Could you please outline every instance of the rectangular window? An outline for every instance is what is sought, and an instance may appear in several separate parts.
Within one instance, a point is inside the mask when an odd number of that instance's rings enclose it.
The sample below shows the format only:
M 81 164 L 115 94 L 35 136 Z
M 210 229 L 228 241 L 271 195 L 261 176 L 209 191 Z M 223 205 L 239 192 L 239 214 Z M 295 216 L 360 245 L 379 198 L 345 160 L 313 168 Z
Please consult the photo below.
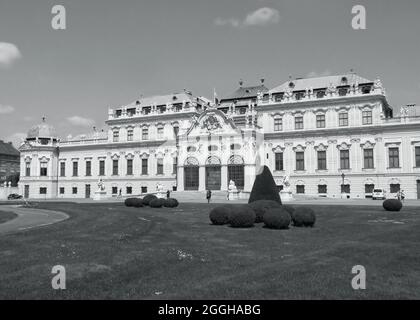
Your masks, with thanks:
M 86 176 L 91 176 L 91 161 L 89 160 L 87 161 L 86 162 Z
M 113 142 L 118 142 L 119 140 L 119 130 L 114 130 L 113 133 Z
M 317 152 L 318 160 L 318 170 L 326 170 L 327 168 L 326 151 L 319 151 Z
M 173 160 L 173 174 L 176 174 L 177 170 L 177 161 L 178 161 L 177 157 L 174 157 Z
M 99 174 L 100 176 L 104 176 L 105 174 L 105 160 L 100 160 L 99 163 Z
M 348 113 L 346 112 L 343 112 L 339 113 L 339 126 L 348 126 Z
M 390 192 L 392 193 L 396 193 L 400 191 L 400 184 L 390 184 Z
M 365 194 L 372 194 L 374 189 L 374 184 L 365 184 Z
M 325 128 L 326 124 L 325 119 L 325 115 L 321 114 L 323 115 L 316 115 L 316 127 L 319 128 Z
M 65 177 L 65 162 L 61 162 L 60 165 L 60 175 L 61 177 Z
M 297 171 L 301 171 L 305 170 L 304 161 L 304 152 L 296 152 L 296 169 Z
M 304 194 L 305 192 L 305 186 L 303 185 L 297 185 L 296 188 L 296 193 L 299 194 Z
M 48 163 L 44 162 L 41 162 L 40 167 L 40 176 L 47 176 L 48 174 L 47 169 Z
M 374 167 L 374 162 L 373 149 L 364 149 L 364 169 L 373 169 Z
M 73 163 L 73 176 L 76 177 L 78 176 L 78 163 L 79 162 L 75 161 Z
M 126 194 L 131 195 L 132 193 L 132 187 L 131 186 L 127 186 L 126 189 Z
M 127 132 L 127 141 L 133 141 L 133 129 L 128 129 Z
M 72 194 L 75 195 L 78 193 L 78 188 L 76 187 L 72 187 Z
M 131 159 L 127 159 L 127 175 L 132 175 L 133 173 L 133 160 Z
M 318 193 L 321 194 L 327 194 L 327 185 L 318 185 Z
M 143 128 L 142 131 L 142 140 L 148 140 L 148 128 Z
M 343 169 L 350 169 L 349 152 L 349 150 L 340 150 L 340 168 Z
M 303 117 L 304 116 L 296 116 L 295 119 L 295 128 L 296 130 L 300 130 L 304 128 Z
M 275 118 L 274 121 L 274 131 L 282 131 L 282 118 Z
M 40 187 L 39 192 L 41 195 L 46 195 L 47 193 L 47 188 L 45 187 Z
M 363 125 L 367 125 L 372 124 L 372 111 L 368 110 L 370 111 L 363 111 L 362 114 L 362 123 Z
M 275 154 L 275 170 L 278 171 L 282 171 L 284 170 L 283 163 L 283 153 L 279 152 L 278 152 L 276 153 Z
M 113 163 L 112 171 L 112 175 L 118 175 L 118 167 L 119 161 L 117 160 L 113 160 L 112 165 Z
M 59 191 L 61 195 L 65 194 L 65 188 L 64 187 L 60 187 Z
M 389 168 L 399 168 L 399 148 L 389 148 Z
M 30 176 L 31 174 L 31 170 L 30 166 L 31 168 L 31 164 L 30 162 L 26 162 L 25 165 L 25 174 L 26 176 Z
M 147 159 L 142 159 L 142 175 L 148 175 L 148 159 L 146 158 Z
M 158 175 L 162 175 L 163 173 L 163 159 L 157 159 L 157 173 Z
M 420 167 L 420 147 L 415 147 L 415 155 L 416 167 Z
M 147 186 L 142 186 L 141 189 L 141 193 L 147 193 L 148 191 Z
M 163 127 L 158 127 L 157 130 L 157 138 L 159 139 L 163 139 L 164 129 Z
M 118 187 L 114 186 L 112 188 L 112 194 L 114 195 L 118 194 Z
M 350 193 L 350 186 L 349 184 L 345 184 L 343 185 L 342 183 L 341 188 L 341 193 L 351 194 Z

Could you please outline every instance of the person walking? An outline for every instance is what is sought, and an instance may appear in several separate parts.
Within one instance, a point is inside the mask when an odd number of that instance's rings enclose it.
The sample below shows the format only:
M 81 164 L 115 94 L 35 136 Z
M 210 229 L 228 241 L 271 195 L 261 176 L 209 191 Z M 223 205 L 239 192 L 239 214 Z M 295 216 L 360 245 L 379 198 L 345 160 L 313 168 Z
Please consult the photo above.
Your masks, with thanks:
M 211 199 L 212 194 L 211 190 L 207 190 L 206 197 L 209 204 Z
M 166 194 L 168 199 L 169 197 L 170 199 L 170 190 L 167 190 Z

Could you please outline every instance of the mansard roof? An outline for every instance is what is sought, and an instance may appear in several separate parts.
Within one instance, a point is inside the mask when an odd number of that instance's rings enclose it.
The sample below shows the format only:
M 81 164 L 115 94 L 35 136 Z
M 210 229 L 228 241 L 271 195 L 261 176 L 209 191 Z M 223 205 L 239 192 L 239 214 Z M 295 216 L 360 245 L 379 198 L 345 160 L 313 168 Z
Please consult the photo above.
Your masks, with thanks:
M 0 155 L 18 156 L 20 155 L 19 151 L 15 149 L 11 142 L 7 143 L 1 140 L 0 141 Z
M 142 97 L 134 101 L 125 107 L 128 107 L 126 108 L 139 106 L 146 107 L 154 105 L 158 106 L 161 105 L 172 104 L 176 104 L 186 102 L 198 102 L 199 104 L 203 104 L 207 103 L 206 99 L 199 97 L 194 96 L 190 91 L 184 91 L 184 92 L 162 95 L 157 95 L 146 97 Z
M 363 84 L 372 83 L 374 82 L 358 75 L 353 73 L 348 74 L 336 75 L 320 77 L 307 78 L 303 78 L 294 80 L 290 80 L 270 90 L 271 93 L 275 93 L 284 92 L 290 87 L 293 91 L 303 91 L 310 88 L 314 89 L 319 89 L 326 88 L 332 85 L 336 87 L 341 86 L 349 85 L 353 83 Z
M 256 97 L 258 92 L 264 92 L 262 93 L 268 92 L 268 88 L 264 85 L 263 84 L 255 86 L 240 87 L 235 91 L 229 95 L 220 100 L 222 101 L 226 100 L 243 99 L 247 98 Z

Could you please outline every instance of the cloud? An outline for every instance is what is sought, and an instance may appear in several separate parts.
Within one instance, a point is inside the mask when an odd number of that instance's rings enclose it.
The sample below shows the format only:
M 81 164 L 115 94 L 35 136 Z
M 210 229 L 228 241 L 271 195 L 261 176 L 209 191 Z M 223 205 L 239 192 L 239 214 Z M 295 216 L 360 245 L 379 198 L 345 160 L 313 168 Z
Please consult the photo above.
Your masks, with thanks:
M 9 105 L 1 105 L 0 103 L 0 114 L 9 114 L 14 112 L 15 110 L 15 108 Z
M 95 123 L 95 121 L 91 119 L 78 116 L 71 116 L 73 117 L 68 117 L 67 120 L 71 125 L 82 127 L 92 127 Z
M 21 147 L 20 146 L 27 136 L 27 134 L 22 132 L 18 132 L 6 137 L 4 141 L 8 142 L 11 141 L 15 148 Z
M 275 24 L 279 23 L 280 19 L 280 15 L 278 10 L 272 8 L 266 7 L 262 7 L 248 14 L 245 18 L 241 20 L 236 18 L 223 19 L 219 17 L 215 19 L 214 24 L 218 26 L 225 26 L 227 25 L 236 28 L 251 26 L 265 26 L 271 24 Z
M 321 77 L 330 76 L 332 74 L 330 70 L 327 69 L 321 72 L 312 71 L 309 73 L 308 73 L 306 77 L 308 78 Z
M 11 66 L 14 62 L 22 57 L 22 56 L 19 50 L 16 45 L 9 43 L 4 42 L 0 42 L 0 66 L 7 67 Z

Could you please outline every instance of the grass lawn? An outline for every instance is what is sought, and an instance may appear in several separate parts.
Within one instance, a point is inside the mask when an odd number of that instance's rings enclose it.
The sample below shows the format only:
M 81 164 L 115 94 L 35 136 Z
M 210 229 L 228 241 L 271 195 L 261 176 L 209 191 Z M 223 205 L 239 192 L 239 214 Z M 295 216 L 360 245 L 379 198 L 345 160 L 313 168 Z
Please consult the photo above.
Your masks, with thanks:
M 18 216 L 14 213 L 10 212 L 0 211 L 0 224 L 3 223 L 4 223 L 17 217 Z
M 116 204 L 41 203 L 38 208 L 60 210 L 70 215 L 70 219 L 53 225 L 0 237 L 0 299 L 46 298 L 51 299 L 244 299 L 391 299 L 420 298 L 420 254 L 420 208 L 406 207 L 399 213 L 384 212 L 379 201 L 377 207 L 313 206 L 317 216 L 316 228 L 291 228 L 287 230 L 268 230 L 259 225 L 249 229 L 234 229 L 227 226 L 214 226 L 209 224 L 208 211 L 216 204 L 182 204 L 176 209 L 129 208 Z M 51 270 L 54 265 L 66 266 L 67 289 L 59 291 L 51 289 Z M 355 291 L 351 286 L 353 265 L 364 265 L 367 275 L 367 289 Z

